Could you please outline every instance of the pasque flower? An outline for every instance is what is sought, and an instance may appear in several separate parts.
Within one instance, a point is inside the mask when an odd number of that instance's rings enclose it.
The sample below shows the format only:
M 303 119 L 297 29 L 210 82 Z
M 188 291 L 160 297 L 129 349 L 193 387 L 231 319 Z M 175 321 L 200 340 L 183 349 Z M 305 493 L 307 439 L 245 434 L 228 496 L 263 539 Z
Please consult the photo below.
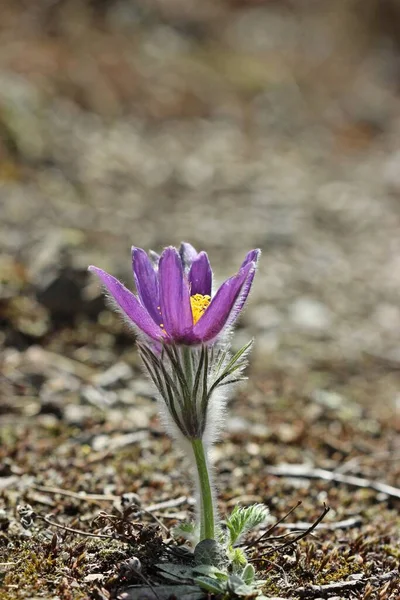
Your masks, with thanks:
M 89 267 L 102 281 L 114 301 L 134 326 L 139 335 L 138 348 L 145 367 L 158 392 L 174 437 L 180 442 L 186 454 L 192 456 L 197 472 L 198 508 L 200 527 L 200 539 L 214 538 L 216 522 L 213 491 L 207 453 L 218 432 L 226 398 L 226 390 L 240 380 L 252 342 L 247 344 L 232 356 L 228 333 L 244 305 L 253 282 L 259 250 L 249 251 L 238 272 L 223 283 L 213 295 L 212 288 L 212 271 L 206 252 L 197 252 L 189 243 L 182 243 L 179 250 L 167 247 L 160 256 L 153 252 L 147 253 L 139 248 L 133 248 L 132 252 L 134 277 L 137 291 L 136 296 L 113 276 L 96 267 Z
M 137 297 L 113 276 L 96 267 L 89 267 L 101 280 L 114 300 L 138 330 L 154 341 L 185 345 L 196 345 L 213 342 L 227 327 L 231 326 L 242 308 L 248 295 L 252 283 L 259 254 L 259 250 L 253 250 L 248 253 L 237 274 L 225 281 L 213 296 L 212 291 L 212 272 L 208 257 L 204 251 L 199 253 L 189 244 L 183 243 L 179 252 L 173 247 L 166 248 L 160 257 L 152 252 L 152 261 L 144 250 L 134 247 L 132 250 L 133 270 L 137 293 Z

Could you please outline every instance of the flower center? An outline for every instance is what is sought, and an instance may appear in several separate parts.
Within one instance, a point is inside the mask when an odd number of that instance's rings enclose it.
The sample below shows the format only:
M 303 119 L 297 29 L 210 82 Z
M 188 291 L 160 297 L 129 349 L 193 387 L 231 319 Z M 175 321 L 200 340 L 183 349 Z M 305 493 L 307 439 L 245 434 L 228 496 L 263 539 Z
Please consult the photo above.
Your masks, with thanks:
M 210 304 L 211 298 L 209 295 L 196 294 L 190 297 L 190 301 L 192 312 L 193 318 L 193 322 L 195 325 Z

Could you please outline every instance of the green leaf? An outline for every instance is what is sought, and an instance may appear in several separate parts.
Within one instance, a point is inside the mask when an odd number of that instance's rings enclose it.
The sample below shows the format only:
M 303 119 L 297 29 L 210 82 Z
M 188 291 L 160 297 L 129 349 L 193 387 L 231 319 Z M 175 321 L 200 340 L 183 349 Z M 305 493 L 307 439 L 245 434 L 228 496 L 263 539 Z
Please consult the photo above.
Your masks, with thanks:
M 162 564 L 157 564 L 156 566 L 159 570 L 161 575 L 166 579 L 176 582 L 183 582 L 181 581 L 190 582 L 193 578 L 193 572 L 192 567 L 184 565 L 179 565 L 172 563 L 166 563 Z
M 194 545 L 195 542 L 198 537 L 198 529 L 196 523 L 187 522 L 183 522 L 178 525 L 172 528 L 172 536 L 175 538 L 182 538 L 190 542 Z
M 233 511 L 226 521 L 226 525 L 229 531 L 231 545 L 233 546 L 237 541 L 241 535 L 264 522 L 268 518 L 269 512 L 268 508 L 264 505 L 260 504 L 255 504 L 248 507 L 235 507 Z
M 214 578 L 221 581 L 227 581 L 228 577 L 227 573 L 211 565 L 198 565 L 193 568 L 193 573 L 207 576 L 208 577 Z
M 227 590 L 232 593 L 239 597 L 243 597 L 249 600 L 252 598 L 257 598 L 258 594 L 258 590 L 253 587 L 246 584 L 239 576 L 234 574 L 230 576 L 226 586 Z
M 243 580 L 247 585 L 251 585 L 254 581 L 255 577 L 255 570 L 253 565 L 249 563 L 248 563 L 244 569 L 241 576 Z
M 234 356 L 232 357 L 227 365 L 223 371 L 227 373 L 231 372 L 232 368 L 236 365 L 241 357 L 246 355 L 250 350 L 254 342 L 254 340 L 252 339 L 240 349 L 236 352 Z
M 221 582 L 221 583 L 214 579 L 209 577 L 203 576 L 194 578 L 194 582 L 202 588 L 211 593 L 219 594 L 225 591 L 225 584 Z
M 244 369 L 247 363 L 247 356 L 253 344 L 253 340 L 251 340 L 246 344 L 239 350 L 236 353 L 229 361 L 227 364 L 221 363 L 221 365 L 217 372 L 222 371 L 217 377 L 211 386 L 208 392 L 208 396 L 210 397 L 212 393 L 216 388 L 220 386 L 222 382 L 230 376 L 236 371 L 240 371 Z M 225 354 L 224 359 L 225 362 L 226 355 Z
M 211 565 L 217 567 L 221 567 L 227 564 L 227 558 L 226 553 L 224 547 L 219 544 L 213 539 L 205 539 L 196 545 L 194 552 L 194 557 L 196 565 Z
M 234 573 L 235 572 L 242 569 L 247 563 L 247 559 L 244 551 L 240 548 L 237 547 L 230 550 L 229 551 L 229 558 L 231 562 Z

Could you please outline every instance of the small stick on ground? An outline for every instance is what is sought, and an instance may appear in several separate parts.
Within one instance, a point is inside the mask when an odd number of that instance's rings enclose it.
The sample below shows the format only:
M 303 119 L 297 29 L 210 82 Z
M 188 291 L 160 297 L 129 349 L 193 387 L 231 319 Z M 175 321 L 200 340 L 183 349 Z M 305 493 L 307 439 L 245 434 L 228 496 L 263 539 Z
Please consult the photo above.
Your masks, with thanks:
M 96 503 L 104 501 L 108 501 L 115 502 L 120 500 L 120 496 L 109 494 L 92 494 L 84 492 L 76 492 L 55 487 L 33 485 L 33 488 L 37 490 L 45 493 L 70 497 L 79 500 Z M 147 512 L 155 512 L 170 508 L 174 508 L 180 506 L 189 500 L 187 496 L 180 496 L 178 498 L 150 505 L 146 509 Z
M 335 468 L 334 472 L 343 474 L 347 473 L 353 469 L 353 468 L 358 467 L 367 459 L 372 459 L 378 462 L 383 460 L 386 462 L 397 461 L 400 457 L 400 452 L 386 451 L 372 453 L 359 455 L 348 459 L 343 462 Z
M 170 508 L 174 508 L 180 506 L 189 500 L 187 496 L 180 496 L 180 497 L 166 501 L 154 504 L 148 506 L 146 510 L 149 512 L 153 512 L 162 510 Z
M 296 505 L 291 508 L 285 515 L 278 520 L 258 538 L 255 541 L 242 545 L 243 549 L 248 549 L 258 544 L 262 540 L 264 539 L 285 520 L 291 514 L 302 504 L 301 500 L 299 500 Z
M 341 483 L 354 487 L 365 489 L 370 489 L 386 495 L 393 498 L 400 499 L 400 489 L 390 485 L 360 477 L 345 475 L 338 472 L 332 472 L 327 470 L 306 465 L 296 465 L 290 464 L 267 468 L 267 473 L 280 477 L 297 477 L 307 479 L 319 479 L 332 482 Z
M 146 583 L 153 593 L 157 600 L 161 600 L 161 599 L 156 590 L 147 577 L 144 576 L 139 570 L 135 569 L 135 573 Z
M 37 490 L 45 493 L 64 496 L 88 502 L 92 502 L 97 503 L 101 501 L 117 501 L 121 497 L 109 494 L 105 495 L 101 494 L 90 494 L 83 492 L 75 492 L 70 490 L 66 490 L 61 488 L 42 486 L 38 485 L 34 485 L 33 488 Z
M 296 588 L 296 596 L 302 598 L 306 598 L 321 597 L 319 598 L 329 597 L 333 595 L 339 595 L 346 592 L 359 590 L 366 585 L 367 582 L 363 580 L 354 580 L 356 581 L 338 582 L 322 585 L 315 585 L 311 584 L 307 586 Z
M 301 598 L 312 598 L 316 597 L 327 598 L 333 595 L 339 595 L 344 592 L 356 591 L 364 587 L 370 582 L 374 585 L 378 585 L 384 581 L 389 581 L 398 576 L 398 571 L 394 570 L 387 573 L 369 578 L 364 578 L 351 581 L 342 581 L 320 585 L 310 584 L 306 586 L 296 588 L 295 595 Z
M 286 548 L 295 544 L 302 539 L 313 532 L 329 511 L 330 507 L 324 504 L 324 509 L 320 516 L 316 520 L 307 530 L 301 533 L 290 541 L 284 543 L 277 547 L 268 548 L 270 549 L 260 557 L 255 558 L 250 560 L 249 562 L 257 562 L 272 553 L 281 551 Z M 267 546 L 261 545 L 260 548 L 264 548 Z
M 107 534 L 97 534 L 69 527 L 58 523 L 51 520 L 47 517 L 39 515 L 36 515 L 36 518 L 44 521 L 47 525 L 52 526 L 71 533 L 81 535 L 86 537 L 90 537 L 108 539 L 120 539 L 115 536 Z M 121 541 L 125 541 L 122 538 Z
M 271 568 L 266 571 L 268 572 L 274 568 L 280 570 L 281 573 L 286 587 L 289 585 L 286 573 L 283 567 L 272 561 L 266 558 L 261 557 L 258 559 L 260 562 L 264 562 L 271 566 L 269 567 Z
M 350 528 L 355 527 L 363 523 L 363 519 L 359 516 L 355 516 L 344 520 L 328 523 L 321 523 L 315 528 L 319 530 L 322 529 L 327 529 L 331 531 L 334 531 L 338 529 L 346 529 Z M 296 523 L 285 523 L 281 524 L 281 527 L 288 530 L 306 530 L 310 527 L 310 523 L 304 522 L 298 522 Z
M 148 515 L 154 520 L 156 521 L 158 525 L 168 533 L 169 536 L 170 532 L 170 531 L 166 525 L 154 514 L 147 509 L 141 508 L 139 508 L 140 512 L 141 512 Z

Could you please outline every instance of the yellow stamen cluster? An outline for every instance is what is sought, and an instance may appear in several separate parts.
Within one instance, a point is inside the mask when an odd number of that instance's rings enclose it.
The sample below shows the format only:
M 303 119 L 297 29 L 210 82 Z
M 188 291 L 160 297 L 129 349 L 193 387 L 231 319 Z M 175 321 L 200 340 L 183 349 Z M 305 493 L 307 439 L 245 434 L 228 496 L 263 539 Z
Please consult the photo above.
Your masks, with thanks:
M 193 318 L 193 322 L 195 325 L 210 304 L 211 298 L 209 295 L 196 294 L 190 297 L 190 301 L 192 312 Z

